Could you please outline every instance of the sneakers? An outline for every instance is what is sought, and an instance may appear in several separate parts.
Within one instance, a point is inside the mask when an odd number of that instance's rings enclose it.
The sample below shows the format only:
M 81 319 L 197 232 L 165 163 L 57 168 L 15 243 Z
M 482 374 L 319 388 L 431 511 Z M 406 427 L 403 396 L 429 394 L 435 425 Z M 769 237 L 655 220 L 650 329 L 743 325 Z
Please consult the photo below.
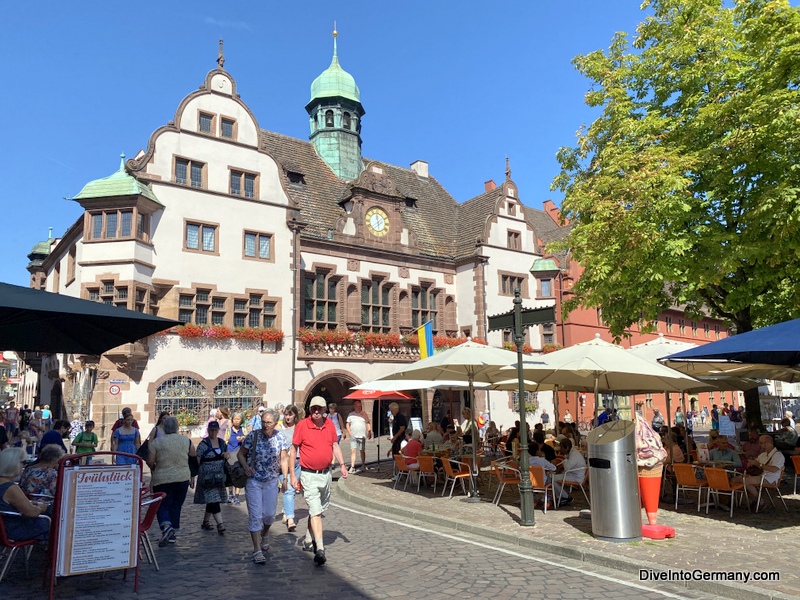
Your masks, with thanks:
M 170 524 L 162 528 L 162 535 L 158 543 L 158 547 L 165 547 L 168 543 L 170 535 L 174 535 L 174 531 Z
M 256 564 L 265 564 L 266 562 L 266 558 L 263 553 L 263 552 L 259 550 L 259 551 L 253 553 L 253 562 Z
M 174 529 L 170 532 L 168 539 L 168 543 L 171 544 L 175 544 L 177 541 Z
M 316 564 L 320 566 L 326 563 L 325 549 L 318 549 L 315 553 L 314 559 L 313 559 Z
M 573 502 L 573 498 L 570 496 L 566 497 L 559 500 L 558 505 L 559 507 L 566 506 Z
M 317 549 L 315 540 L 308 542 L 304 540 L 302 544 L 302 550 L 308 552 L 312 552 L 316 554 Z
M 352 474 L 351 475 L 356 473 L 356 471 L 355 467 L 351 466 L 348 471 L 348 474 Z
M 235 506 L 239 506 L 240 504 L 240 500 L 238 495 L 236 495 L 235 497 L 234 495 L 233 504 Z
M 233 503 L 233 494 L 229 494 L 226 503 L 229 504 Z

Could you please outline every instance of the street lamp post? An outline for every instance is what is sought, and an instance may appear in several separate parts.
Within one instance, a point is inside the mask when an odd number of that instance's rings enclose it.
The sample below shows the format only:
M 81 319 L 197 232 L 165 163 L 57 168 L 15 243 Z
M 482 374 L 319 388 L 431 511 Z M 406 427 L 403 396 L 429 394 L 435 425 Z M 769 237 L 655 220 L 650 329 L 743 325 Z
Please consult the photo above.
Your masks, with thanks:
M 524 339 L 522 323 L 522 301 L 520 289 L 515 289 L 514 310 L 515 341 L 517 353 L 518 395 L 520 422 L 520 484 L 521 526 L 535 526 L 535 516 L 532 484 L 530 479 L 528 443 L 528 429 L 526 418 L 525 388 L 523 366 L 523 347 Z

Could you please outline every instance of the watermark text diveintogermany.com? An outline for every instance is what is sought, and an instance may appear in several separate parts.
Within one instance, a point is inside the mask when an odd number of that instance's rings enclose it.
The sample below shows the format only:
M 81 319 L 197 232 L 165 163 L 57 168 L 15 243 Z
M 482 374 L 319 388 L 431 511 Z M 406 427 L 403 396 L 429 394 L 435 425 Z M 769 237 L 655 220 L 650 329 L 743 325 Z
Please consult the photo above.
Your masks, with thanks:
M 645 569 L 639 569 L 639 581 L 685 582 L 690 581 L 714 581 L 747 583 L 751 581 L 767 581 L 771 582 L 780 581 L 780 573 L 776 571 L 704 571 L 699 569 L 689 570 L 674 570 L 660 571 Z

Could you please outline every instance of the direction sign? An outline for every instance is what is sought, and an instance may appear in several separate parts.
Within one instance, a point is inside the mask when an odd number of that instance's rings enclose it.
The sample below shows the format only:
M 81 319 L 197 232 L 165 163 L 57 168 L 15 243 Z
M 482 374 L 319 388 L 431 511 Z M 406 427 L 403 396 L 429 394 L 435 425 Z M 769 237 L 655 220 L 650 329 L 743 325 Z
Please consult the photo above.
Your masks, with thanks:
M 525 309 L 521 311 L 521 326 L 527 326 L 546 323 L 551 323 L 555 322 L 555 307 L 545 307 L 543 308 Z M 514 318 L 514 310 L 507 313 L 488 317 L 488 323 L 489 331 L 508 329 L 514 329 L 515 325 Z

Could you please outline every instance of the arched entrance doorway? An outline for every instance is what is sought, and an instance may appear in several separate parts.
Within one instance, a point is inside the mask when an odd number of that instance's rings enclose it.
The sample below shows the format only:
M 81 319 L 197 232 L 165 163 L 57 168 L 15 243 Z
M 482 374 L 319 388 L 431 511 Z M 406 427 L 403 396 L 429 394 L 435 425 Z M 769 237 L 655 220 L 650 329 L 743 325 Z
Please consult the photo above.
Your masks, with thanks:
M 349 375 L 341 374 L 332 374 L 322 378 L 314 383 L 306 394 L 303 405 L 306 415 L 308 415 L 308 409 L 311 398 L 316 396 L 320 396 L 325 399 L 326 404 L 336 403 L 338 412 L 345 418 L 352 410 L 352 401 L 343 400 L 344 396 L 348 395 L 354 382 Z

